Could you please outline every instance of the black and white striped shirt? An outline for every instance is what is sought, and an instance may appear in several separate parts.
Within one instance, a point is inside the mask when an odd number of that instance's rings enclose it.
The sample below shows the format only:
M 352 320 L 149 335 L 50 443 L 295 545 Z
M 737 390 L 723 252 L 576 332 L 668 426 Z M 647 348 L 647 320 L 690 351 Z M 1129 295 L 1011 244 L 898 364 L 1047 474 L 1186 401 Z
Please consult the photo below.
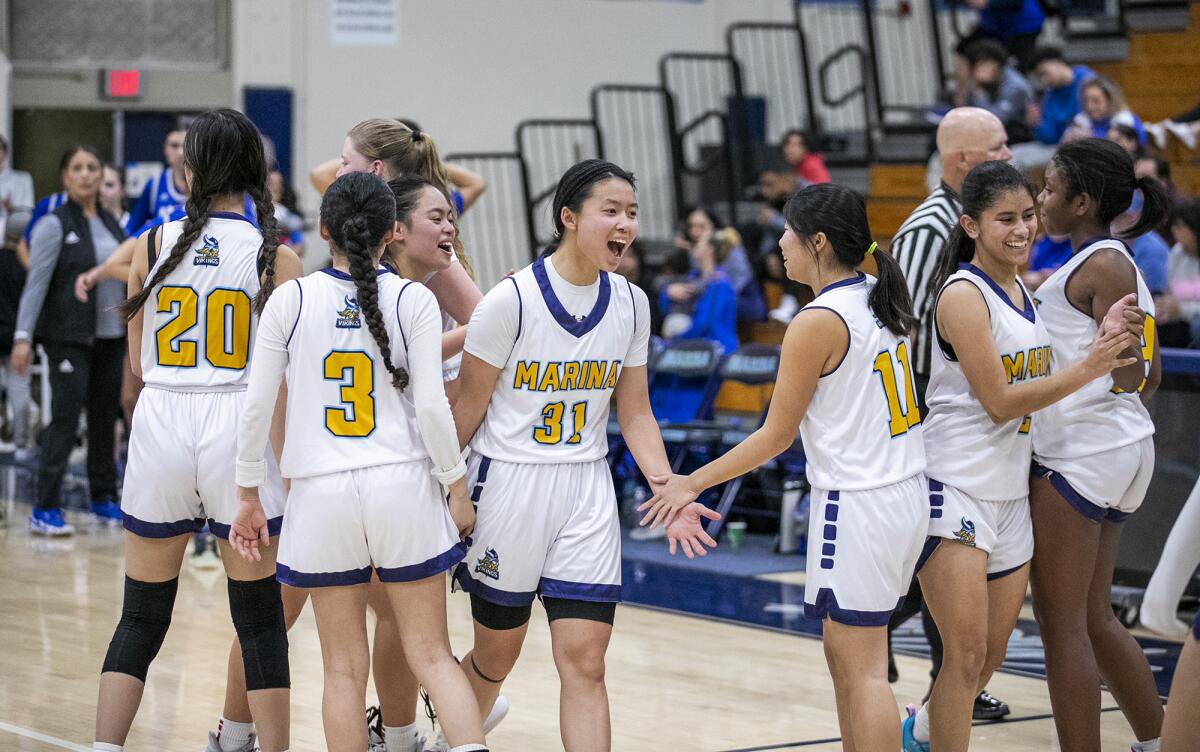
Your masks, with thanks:
M 958 224 L 962 208 L 958 195 L 943 182 L 909 215 L 892 240 L 890 251 L 902 268 L 913 301 L 914 313 L 920 322 L 914 343 L 915 353 L 914 372 L 926 377 L 930 374 L 933 315 L 933 299 L 937 291 L 929 289 L 941 252 L 954 228 Z

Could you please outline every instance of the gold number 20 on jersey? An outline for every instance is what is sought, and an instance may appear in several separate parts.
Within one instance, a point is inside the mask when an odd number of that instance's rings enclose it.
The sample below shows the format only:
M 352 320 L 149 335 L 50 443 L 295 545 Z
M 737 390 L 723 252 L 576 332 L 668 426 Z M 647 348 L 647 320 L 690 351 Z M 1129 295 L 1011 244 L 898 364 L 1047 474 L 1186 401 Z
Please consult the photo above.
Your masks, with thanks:
M 898 344 L 894 355 L 888 351 L 881 351 L 875 358 L 873 369 L 879 376 L 889 410 L 889 432 L 892 437 L 900 436 L 922 422 L 917 405 L 917 400 L 908 352 L 907 343 L 902 341 Z M 893 362 L 893 358 L 899 364 L 903 377 L 907 409 L 901 404 Z
M 240 289 L 219 288 L 211 291 L 204 300 L 204 357 L 212 366 L 222 369 L 241 369 L 247 366 L 250 334 L 251 300 L 248 294 Z M 191 287 L 165 286 L 158 291 L 156 299 L 156 312 L 175 314 L 156 331 L 156 349 L 158 366 L 192 368 L 198 364 L 198 340 L 184 338 L 198 323 L 200 301 L 197 292 Z

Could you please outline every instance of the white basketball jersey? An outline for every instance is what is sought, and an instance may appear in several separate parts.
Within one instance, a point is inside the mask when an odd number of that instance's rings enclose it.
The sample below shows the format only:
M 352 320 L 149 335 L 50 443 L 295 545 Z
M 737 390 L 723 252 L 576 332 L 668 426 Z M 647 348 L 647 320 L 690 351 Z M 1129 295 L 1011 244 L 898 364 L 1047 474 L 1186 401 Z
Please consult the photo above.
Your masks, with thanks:
M 559 463 L 592 461 L 607 456 L 607 426 L 610 400 L 624 361 L 634 343 L 636 323 L 634 289 L 623 277 L 600 271 L 598 296 L 590 313 L 578 320 L 569 314 L 555 295 L 542 258 L 499 284 L 516 284 L 520 308 L 519 329 L 512 351 L 495 387 L 485 419 L 471 442 L 472 449 L 490 458 L 520 463 Z
M 252 302 L 261 285 L 258 258 L 263 239 L 259 230 L 242 215 L 221 212 L 211 214 L 199 237 L 177 266 L 148 297 L 144 310 L 141 359 L 143 380 L 148 386 L 187 391 L 245 389 L 257 318 Z M 167 258 L 182 232 L 183 220 L 162 224 L 160 252 L 147 281 Z
M 392 386 L 392 378 L 358 305 L 356 284 L 348 274 L 335 269 L 323 269 L 299 279 L 299 308 L 288 344 L 286 439 L 280 465 L 284 477 L 307 477 L 352 469 L 428 458 L 428 451 L 422 442 L 409 389 L 402 393 Z M 378 271 L 379 307 L 388 333 L 393 363 L 399 367 L 408 367 L 404 332 L 413 328 L 416 298 L 433 295 L 425 288 L 382 269 Z
M 1091 382 L 1079 390 L 1039 412 L 1033 439 L 1034 456 L 1066 459 L 1092 455 L 1135 443 L 1154 433 L 1154 425 L 1140 398 L 1141 385 L 1135 393 L 1126 393 L 1115 390 L 1113 379 L 1108 374 Z M 1102 238 L 1086 245 L 1050 276 L 1035 292 L 1039 315 L 1045 323 L 1053 344 L 1052 369 L 1059 371 L 1085 359 L 1098 328 L 1092 315 L 1076 309 L 1068 299 L 1066 289 L 1073 274 L 1095 253 L 1103 249 L 1114 249 L 1133 266 L 1136 273 L 1138 304 L 1147 314 L 1141 346 L 1147 376 L 1151 365 L 1156 335 L 1153 298 L 1127 247 L 1118 239 Z
M 925 470 L 925 455 L 907 337 L 894 334 L 876 319 L 868 304 L 868 296 L 877 279 L 860 273 L 857 277 L 828 286 L 806 308 L 830 309 L 841 317 L 849 333 L 848 351 L 833 371 L 821 377 L 800 426 L 807 463 L 807 478 L 814 487 L 825 490 L 862 490 L 886 486 L 909 478 Z
M 991 419 L 971 389 L 959 362 L 939 337 L 932 360 L 932 374 L 927 393 L 928 414 L 924 426 L 927 474 L 931 478 L 951 485 L 976 499 L 1000 501 L 1018 499 L 1028 495 L 1028 480 L 1032 449 L 1030 427 L 1040 422 L 1040 416 L 1025 416 L 998 425 Z M 1010 384 L 1046 377 L 1051 373 L 1051 342 L 1049 334 L 1024 286 L 1017 280 L 1022 296 L 1019 309 L 989 276 L 973 265 L 963 263 L 941 288 L 965 281 L 979 290 L 987 306 L 990 320 L 990 334 L 995 343 Z

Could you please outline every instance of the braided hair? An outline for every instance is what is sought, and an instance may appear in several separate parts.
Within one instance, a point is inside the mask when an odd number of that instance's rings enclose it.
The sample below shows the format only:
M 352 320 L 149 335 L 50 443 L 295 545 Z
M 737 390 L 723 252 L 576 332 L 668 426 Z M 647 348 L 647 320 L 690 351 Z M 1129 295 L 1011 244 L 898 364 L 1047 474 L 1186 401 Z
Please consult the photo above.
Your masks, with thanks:
M 157 269 L 139 292 L 124 302 L 120 309 L 127 319 L 133 318 L 142 308 L 152 293 L 178 266 L 200 236 L 209 218 L 212 200 L 217 196 L 248 193 L 254 201 L 262 242 L 259 252 L 260 265 L 264 270 L 264 280 L 254 300 L 255 310 L 260 313 L 274 287 L 275 262 L 278 243 L 278 230 L 273 207 L 266 184 L 268 174 L 260 133 L 244 114 L 231 109 L 218 109 L 204 113 L 194 120 L 188 129 L 184 147 L 184 164 L 192 175 L 189 194 L 185 206 L 186 215 L 180 236 Z
M 377 280 L 377 267 L 384 237 L 395 223 L 396 205 L 391 190 L 382 180 L 369 173 L 349 173 L 338 178 L 324 194 L 320 209 L 320 222 L 331 238 L 331 253 L 345 257 L 349 264 L 351 276 L 356 286 L 358 304 L 369 330 L 379 349 L 386 367 L 392 376 L 392 385 L 401 392 L 408 387 L 409 377 L 407 370 L 393 363 L 390 341 L 379 305 L 379 292 Z
M 611 162 L 599 159 L 589 159 L 577 163 L 568 169 L 559 180 L 552 204 L 552 219 L 554 226 L 554 238 L 543 251 L 542 255 L 546 256 L 554 252 L 560 245 L 565 229 L 561 214 L 564 207 L 575 213 L 580 212 L 583 204 L 592 194 L 594 186 L 609 179 L 622 179 L 636 189 L 634 175 Z

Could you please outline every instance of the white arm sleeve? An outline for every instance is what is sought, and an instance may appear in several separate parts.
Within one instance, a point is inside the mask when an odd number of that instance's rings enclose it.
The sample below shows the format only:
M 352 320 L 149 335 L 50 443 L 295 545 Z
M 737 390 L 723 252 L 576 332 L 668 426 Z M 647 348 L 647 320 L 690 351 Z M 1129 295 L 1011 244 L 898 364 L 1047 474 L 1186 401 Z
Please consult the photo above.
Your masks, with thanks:
M 613 275 L 618 284 L 628 285 L 628 292 L 632 293 L 632 298 L 635 322 L 634 335 L 624 361 L 624 367 L 632 367 L 645 366 L 648 362 L 650 327 L 650 311 L 648 297 L 641 288 L 628 283 Z
M 266 480 L 265 454 L 271 422 L 281 382 L 289 361 L 287 343 L 299 313 L 300 305 L 299 280 L 294 284 L 288 284 L 276 290 L 269 300 L 261 316 L 254 344 L 246 397 L 238 428 L 235 478 L 238 486 L 251 488 L 261 486 Z
M 397 302 L 397 314 L 405 336 L 410 386 L 418 424 L 422 438 L 434 466 L 433 474 L 445 487 L 465 476 L 466 466 L 459 448 L 456 428 L 443 385 L 441 351 L 442 324 L 439 307 L 433 294 L 422 285 L 413 283 L 406 286 Z
M 464 350 L 497 368 L 502 369 L 506 366 L 516 340 L 520 334 L 521 301 L 514 279 L 507 278 L 500 281 L 492 290 L 487 293 L 474 309 L 468 327 Z

